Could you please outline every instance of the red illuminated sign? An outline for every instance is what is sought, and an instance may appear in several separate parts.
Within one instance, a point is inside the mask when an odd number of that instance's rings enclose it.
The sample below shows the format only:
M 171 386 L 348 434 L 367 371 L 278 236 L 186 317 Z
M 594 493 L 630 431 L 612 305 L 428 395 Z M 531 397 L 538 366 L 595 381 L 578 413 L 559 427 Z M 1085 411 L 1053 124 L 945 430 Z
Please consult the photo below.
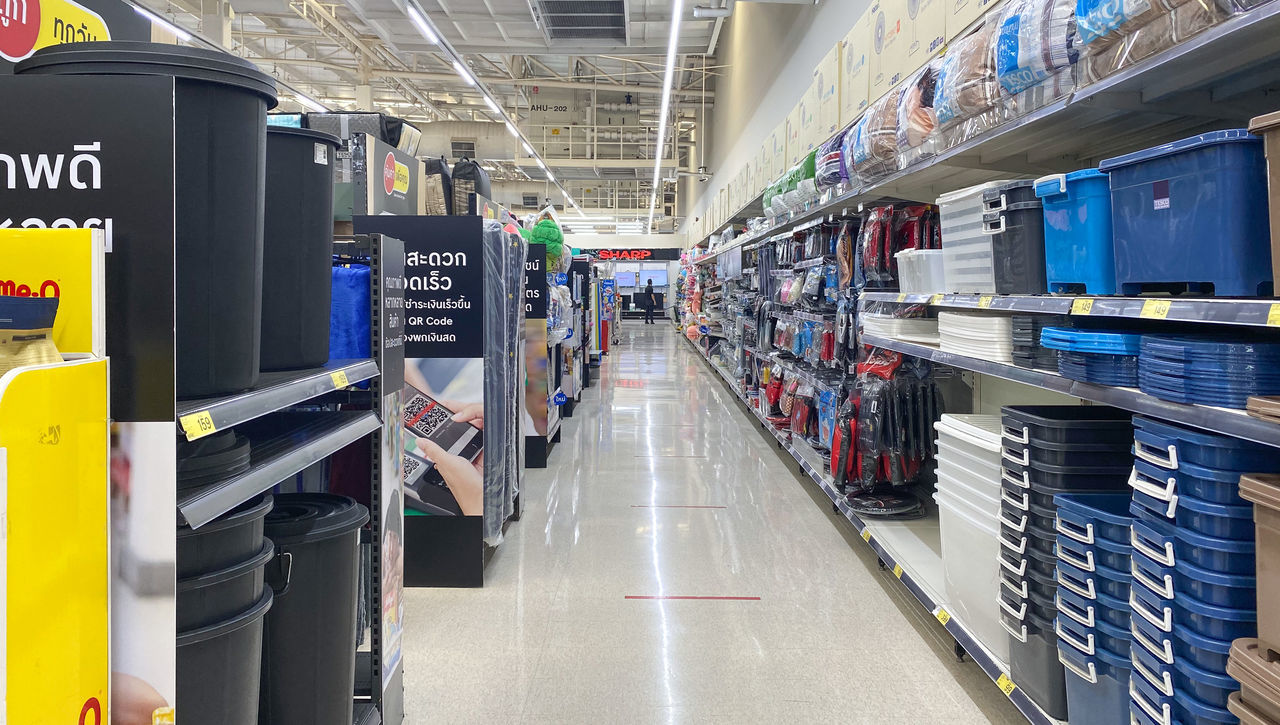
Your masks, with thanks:
M 605 249 L 591 250 L 599 260 L 614 261 L 640 261 L 673 260 L 679 259 L 680 250 L 676 248 L 658 248 L 654 249 Z

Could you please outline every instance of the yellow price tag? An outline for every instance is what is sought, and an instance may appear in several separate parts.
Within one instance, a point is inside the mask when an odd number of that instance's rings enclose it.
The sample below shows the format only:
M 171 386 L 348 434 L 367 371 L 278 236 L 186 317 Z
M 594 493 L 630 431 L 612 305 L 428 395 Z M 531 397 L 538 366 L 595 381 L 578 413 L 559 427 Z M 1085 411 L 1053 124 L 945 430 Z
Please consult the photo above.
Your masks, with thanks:
M 345 371 L 338 371 L 331 374 L 332 381 L 335 387 L 341 389 L 349 386 L 350 384 Z
M 899 293 L 897 297 L 897 302 L 900 303 L 905 302 L 907 298 L 907 294 L 905 293 Z
M 1011 696 L 1016 687 L 1014 683 L 1007 674 L 1002 673 L 997 680 L 996 683 L 1000 690 L 1007 696 Z
M 933 294 L 930 300 L 930 305 L 940 305 L 944 298 L 944 294 Z
M 1280 303 L 1272 303 L 1270 306 L 1267 318 L 1267 326 L 1280 326 Z
M 895 564 L 893 569 L 893 573 L 896 578 L 900 579 L 902 578 L 903 570 L 899 564 Z
M 1140 318 L 1151 319 L 1166 319 L 1171 305 L 1171 300 L 1157 300 L 1153 299 L 1144 301 L 1140 314 Z
M 863 540 L 869 543 L 871 539 L 871 534 L 870 529 L 864 528 L 860 534 Z
M 196 413 L 180 417 L 180 424 L 189 441 L 193 441 L 211 434 L 215 433 L 217 429 L 209 412 L 203 411 Z
M 951 620 L 951 616 L 944 608 L 939 608 L 935 614 L 936 619 L 944 626 Z
M 1090 315 L 1094 302 L 1093 298 L 1076 298 L 1072 303 L 1070 313 L 1076 315 Z
M 993 299 L 993 295 L 984 295 L 979 298 L 978 303 L 978 308 L 984 309 L 990 308 Z

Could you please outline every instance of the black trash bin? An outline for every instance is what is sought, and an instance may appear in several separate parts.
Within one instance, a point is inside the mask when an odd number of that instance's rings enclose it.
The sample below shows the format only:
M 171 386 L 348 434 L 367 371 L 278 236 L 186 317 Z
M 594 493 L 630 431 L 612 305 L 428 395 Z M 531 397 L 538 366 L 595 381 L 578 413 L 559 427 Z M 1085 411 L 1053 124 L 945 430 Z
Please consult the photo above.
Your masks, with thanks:
M 276 370 L 318 367 L 328 360 L 329 346 L 333 224 L 334 159 L 341 142 L 337 137 L 314 130 L 269 126 L 267 134 L 267 165 L 264 231 L 261 370 Z
M 176 281 L 176 386 L 178 398 L 190 398 L 234 392 L 254 386 L 259 372 L 263 221 L 266 144 L 266 111 L 277 104 L 275 81 L 248 61 L 223 52 L 152 43 L 117 41 L 63 44 L 42 49 L 16 66 L 15 73 L 53 75 L 154 75 L 175 77 Z M 140 289 L 149 281 L 137 280 Z
M 264 617 L 272 606 L 273 594 L 268 588 L 251 608 L 212 625 L 192 630 L 178 632 L 176 639 L 176 698 L 175 709 L 182 725 L 220 725 L 253 723 L 259 707 L 260 668 Z
M 262 680 L 258 722 L 262 725 L 351 725 L 353 713 L 356 627 L 359 584 L 359 530 L 370 518 L 366 507 L 343 495 L 302 493 L 277 495 L 274 508 L 268 515 L 264 533 L 276 543 L 279 566 L 269 568 L 267 576 L 276 593 L 275 604 L 266 621 L 261 672 Z

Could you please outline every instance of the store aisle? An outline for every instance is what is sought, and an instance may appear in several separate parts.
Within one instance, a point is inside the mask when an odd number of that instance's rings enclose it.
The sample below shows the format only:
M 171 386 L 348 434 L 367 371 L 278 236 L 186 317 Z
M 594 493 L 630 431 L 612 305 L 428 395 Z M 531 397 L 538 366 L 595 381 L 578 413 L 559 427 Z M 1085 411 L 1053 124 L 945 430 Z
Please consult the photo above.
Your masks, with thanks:
M 551 454 L 549 468 L 527 472 L 524 519 L 512 525 L 488 568 L 483 590 L 408 590 L 405 639 L 407 722 L 685 723 L 718 722 L 1012 723 L 1025 722 L 974 663 L 956 664 L 949 639 L 889 573 L 878 571 L 874 557 L 823 495 L 784 465 L 775 447 L 670 325 L 627 321 L 615 346 Z

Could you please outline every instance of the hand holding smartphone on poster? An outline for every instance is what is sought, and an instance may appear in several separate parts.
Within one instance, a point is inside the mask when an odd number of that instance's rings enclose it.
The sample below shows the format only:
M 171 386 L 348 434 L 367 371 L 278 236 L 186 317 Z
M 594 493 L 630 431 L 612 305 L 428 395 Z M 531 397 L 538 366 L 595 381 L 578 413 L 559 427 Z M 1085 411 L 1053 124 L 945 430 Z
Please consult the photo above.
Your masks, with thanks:
M 428 513 L 451 515 L 483 515 L 483 405 L 478 403 L 456 404 L 438 400 L 411 385 L 405 385 L 403 423 L 408 433 L 404 455 L 406 502 L 409 506 Z

